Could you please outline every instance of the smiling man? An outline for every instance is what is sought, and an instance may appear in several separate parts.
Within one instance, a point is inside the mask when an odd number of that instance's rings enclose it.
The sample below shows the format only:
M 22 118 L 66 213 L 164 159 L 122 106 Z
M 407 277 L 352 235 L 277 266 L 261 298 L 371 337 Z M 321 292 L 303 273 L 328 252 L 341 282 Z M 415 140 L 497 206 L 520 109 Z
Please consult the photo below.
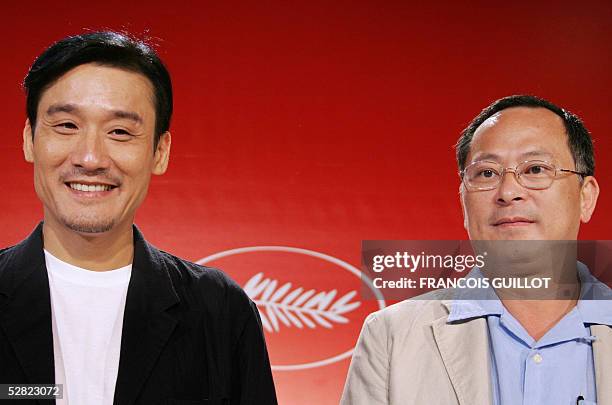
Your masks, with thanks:
M 220 271 L 190 263 L 152 247 L 133 224 L 135 214 L 146 195 L 151 176 L 164 174 L 168 165 L 171 142 L 169 127 L 172 110 L 172 89 L 169 73 L 153 50 L 141 42 L 114 32 L 95 32 L 63 39 L 53 45 L 37 58 L 23 83 L 27 94 L 27 118 L 23 135 L 24 158 L 34 166 L 34 188 L 44 207 L 44 220 L 24 242 L 0 252 L 0 384 L 64 384 L 64 396 L 57 404 L 276 404 L 276 396 L 258 310 L 242 289 Z
M 520 274 L 531 279 L 546 271 L 567 276 L 550 297 L 514 295 L 505 290 L 487 290 L 487 295 L 459 299 L 461 293 L 451 290 L 438 290 L 416 299 L 407 300 L 370 315 L 365 321 L 351 364 L 342 400 L 343 405 L 373 404 L 507 405 L 612 404 L 612 388 L 607 382 L 612 376 L 612 310 L 610 289 L 592 276 L 587 268 L 574 259 L 560 260 L 553 247 L 577 240 L 580 224 L 590 221 L 600 189 L 594 177 L 593 145 L 589 133 L 577 116 L 545 100 L 531 96 L 511 96 L 496 101 L 481 112 L 463 132 L 457 144 L 457 159 L 461 178 L 460 195 L 465 228 L 475 247 L 482 243 L 497 249 L 496 260 L 482 269 L 475 268 L 468 276 Z

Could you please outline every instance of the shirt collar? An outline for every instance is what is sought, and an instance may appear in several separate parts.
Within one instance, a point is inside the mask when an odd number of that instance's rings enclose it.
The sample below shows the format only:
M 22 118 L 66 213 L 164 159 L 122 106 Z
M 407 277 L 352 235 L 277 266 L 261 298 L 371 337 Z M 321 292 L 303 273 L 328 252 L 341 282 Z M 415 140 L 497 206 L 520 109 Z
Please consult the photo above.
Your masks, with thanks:
M 593 324 L 602 324 L 612 326 L 612 289 L 600 281 L 594 276 L 590 272 L 587 266 L 578 261 L 578 273 L 581 285 L 580 299 L 577 304 L 577 309 L 580 313 L 584 323 Z
M 592 275 L 587 266 L 578 261 L 577 265 L 578 273 L 581 284 L 580 298 L 576 308 L 584 324 L 603 324 L 612 326 L 612 289 Z M 459 290 L 450 304 L 450 312 L 447 319 L 448 323 L 480 317 L 495 315 L 500 316 L 506 311 L 493 288 L 489 286 L 488 288 L 478 293 L 479 299 L 469 299 L 470 292 L 466 290 Z M 478 267 L 474 267 L 466 277 L 477 278 L 485 278 Z
M 451 322 L 486 316 L 493 315 L 500 315 L 504 312 L 504 308 L 493 288 L 489 286 L 485 289 L 480 290 L 477 294 L 480 299 L 470 299 L 469 296 L 473 296 L 473 292 L 468 290 L 459 290 L 455 293 L 455 297 L 450 304 L 450 312 L 446 322 Z M 483 279 L 484 277 L 481 271 L 478 267 L 474 267 L 465 278 Z

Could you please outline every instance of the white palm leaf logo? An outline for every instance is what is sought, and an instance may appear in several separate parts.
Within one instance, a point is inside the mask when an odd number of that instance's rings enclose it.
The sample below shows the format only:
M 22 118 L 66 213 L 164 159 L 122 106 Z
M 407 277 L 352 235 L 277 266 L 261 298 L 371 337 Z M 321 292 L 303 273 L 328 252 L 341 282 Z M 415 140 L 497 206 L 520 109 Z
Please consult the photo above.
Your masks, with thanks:
M 319 326 L 330 329 L 336 324 L 344 324 L 350 322 L 344 315 L 359 307 L 362 303 L 358 301 L 351 301 L 357 293 L 355 290 L 351 291 L 336 299 L 337 290 L 325 291 L 318 291 L 311 289 L 305 291 L 301 286 L 292 290 L 292 283 L 288 282 L 279 286 L 278 280 L 267 278 L 260 272 L 247 281 L 243 289 L 256 304 L 260 310 L 261 321 L 265 330 L 269 332 L 279 332 L 281 324 L 290 327 L 304 328 L 304 326 L 313 329 Z

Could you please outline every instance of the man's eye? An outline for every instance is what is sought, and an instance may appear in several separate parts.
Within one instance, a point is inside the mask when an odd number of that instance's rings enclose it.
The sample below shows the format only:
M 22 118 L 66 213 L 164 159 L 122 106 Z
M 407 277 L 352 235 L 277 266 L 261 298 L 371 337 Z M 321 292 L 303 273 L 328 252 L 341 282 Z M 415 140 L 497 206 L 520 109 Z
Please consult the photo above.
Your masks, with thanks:
M 68 129 L 72 130 L 77 129 L 76 125 L 74 123 L 68 122 L 64 122 L 66 123 L 62 123 L 55 125 L 56 128 L 61 129 Z
M 491 169 L 482 169 L 478 174 L 479 177 L 491 178 L 495 176 L 495 171 Z
M 110 134 L 117 135 L 131 135 L 129 132 L 123 129 L 119 128 L 118 128 L 111 131 L 110 130 Z
M 525 173 L 531 175 L 536 175 L 545 174 L 548 170 L 547 168 L 541 165 L 532 165 L 534 166 L 530 166 L 527 168 Z
M 539 166 L 534 166 L 530 168 L 529 167 L 529 172 L 533 174 L 537 174 L 541 172 L 542 170 L 543 169 Z

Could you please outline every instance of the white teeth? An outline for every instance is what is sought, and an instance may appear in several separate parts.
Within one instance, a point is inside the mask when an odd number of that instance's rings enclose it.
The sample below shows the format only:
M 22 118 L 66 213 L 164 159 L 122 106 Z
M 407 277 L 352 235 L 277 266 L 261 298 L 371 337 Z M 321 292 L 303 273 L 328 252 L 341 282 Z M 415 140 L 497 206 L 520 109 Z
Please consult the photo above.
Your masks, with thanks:
M 108 185 L 90 185 L 78 183 L 69 183 L 69 185 L 72 189 L 80 191 L 90 192 L 94 192 L 109 191 L 112 187 Z

